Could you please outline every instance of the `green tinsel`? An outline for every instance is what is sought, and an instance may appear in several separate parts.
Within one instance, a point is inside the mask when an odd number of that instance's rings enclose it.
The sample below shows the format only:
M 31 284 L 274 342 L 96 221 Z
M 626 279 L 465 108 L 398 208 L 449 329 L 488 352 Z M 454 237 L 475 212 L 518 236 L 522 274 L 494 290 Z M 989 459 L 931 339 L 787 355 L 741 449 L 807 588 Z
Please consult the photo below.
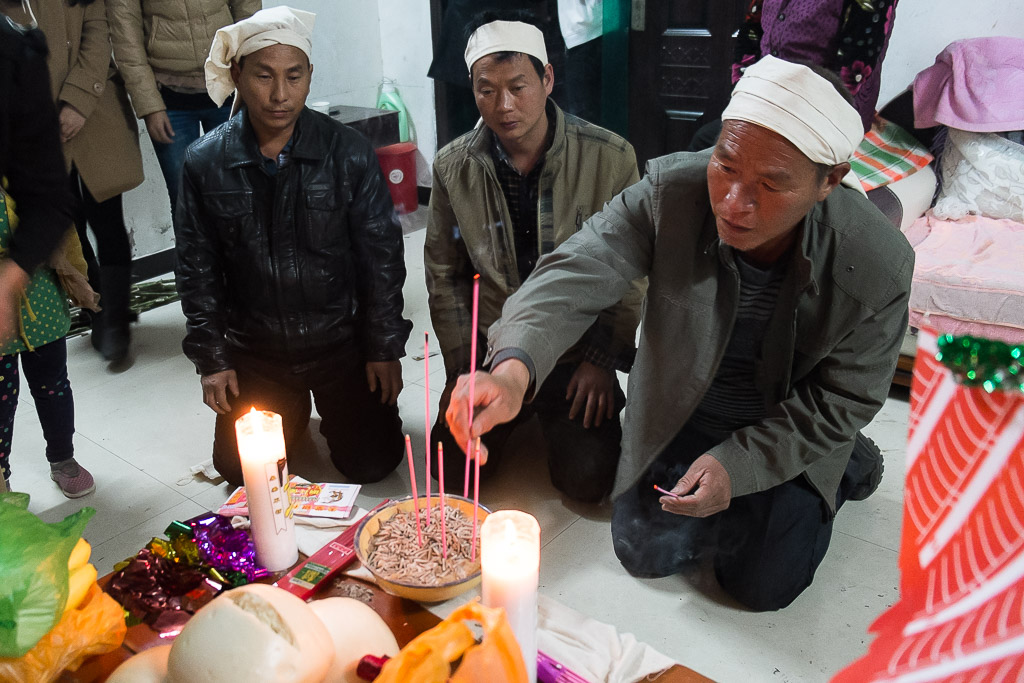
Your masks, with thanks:
M 939 350 L 935 357 L 946 367 L 951 370 L 957 380 L 966 386 L 981 387 L 987 392 L 1003 391 L 1024 393 L 1024 371 L 1021 364 L 1024 359 L 1024 345 L 1012 345 L 1002 342 L 967 336 L 956 336 L 948 334 L 939 336 L 937 342 Z

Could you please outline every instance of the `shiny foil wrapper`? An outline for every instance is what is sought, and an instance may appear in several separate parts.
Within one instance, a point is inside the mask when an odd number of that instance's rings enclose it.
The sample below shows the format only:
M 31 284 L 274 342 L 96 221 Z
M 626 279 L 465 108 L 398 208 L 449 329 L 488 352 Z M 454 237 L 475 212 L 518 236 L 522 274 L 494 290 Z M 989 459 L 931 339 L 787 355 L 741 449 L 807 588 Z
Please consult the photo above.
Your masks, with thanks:
M 187 521 L 192 531 L 195 546 L 202 562 L 214 570 L 225 580 L 233 586 L 241 585 L 255 581 L 268 575 L 268 571 L 256 563 L 254 547 L 249 533 L 243 529 L 235 529 L 226 517 L 214 513 L 208 513 Z
M 141 622 L 153 625 L 164 613 L 185 610 L 186 606 L 194 608 L 196 600 L 185 597 L 197 590 L 206 593 L 210 599 L 220 592 L 221 585 L 208 583 L 206 575 L 197 568 L 178 563 L 165 555 L 168 546 L 156 543 L 153 549 L 147 546 L 112 576 L 106 590 L 114 598 L 127 610 L 133 622 Z
M 133 558 L 118 565 L 106 589 L 127 611 L 131 622 L 148 624 L 162 635 L 170 637 L 176 634 L 189 617 L 227 587 L 243 585 L 267 576 L 270 572 L 256 563 L 254 547 L 247 530 L 233 528 L 228 519 L 214 513 L 208 513 L 186 521 L 175 521 L 165 530 L 166 538 L 155 538 Z

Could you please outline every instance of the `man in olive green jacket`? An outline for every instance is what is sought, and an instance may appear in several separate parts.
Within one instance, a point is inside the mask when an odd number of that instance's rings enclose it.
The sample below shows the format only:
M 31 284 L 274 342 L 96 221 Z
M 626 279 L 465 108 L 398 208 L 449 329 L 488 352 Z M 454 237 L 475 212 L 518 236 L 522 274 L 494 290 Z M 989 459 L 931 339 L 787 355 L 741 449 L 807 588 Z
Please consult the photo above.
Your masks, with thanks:
M 715 551 L 715 573 L 722 587 L 747 607 L 762 610 L 784 608 L 808 586 L 829 545 L 834 514 L 843 502 L 870 496 L 881 475 L 880 457 L 859 434 L 885 401 L 908 316 L 908 299 L 914 259 L 910 245 L 861 194 L 839 185 L 860 135 L 857 112 L 830 82 L 811 69 L 768 57 L 747 71 L 724 115 L 723 131 L 713 152 L 676 154 L 649 162 L 645 178 L 616 197 L 577 234 L 541 262 L 530 281 L 509 300 L 490 335 L 491 374 L 477 376 L 473 428 L 468 425 L 465 378 L 460 378 L 447 417 L 457 439 L 479 434 L 514 415 L 522 398 L 544 382 L 560 353 L 603 307 L 616 300 L 634 279 L 648 275 L 649 285 L 637 359 L 629 380 L 622 458 L 616 482 L 612 534 L 617 557 L 633 575 L 651 577 L 676 573 L 710 549 Z
M 511 24 L 513 33 L 525 34 L 524 52 L 495 52 L 483 44 L 469 61 L 477 104 L 483 120 L 476 127 L 441 150 L 436 156 L 424 255 L 431 316 L 449 379 L 430 442 L 445 444 L 447 487 L 463 491 L 465 471 L 462 445 L 453 442 L 443 416 L 457 375 L 469 371 L 472 334 L 483 340 L 490 325 L 499 317 L 503 303 L 531 273 L 538 257 L 549 252 L 572 235 L 614 195 L 639 179 L 633 148 L 619 136 L 563 112 L 548 98 L 553 82 L 552 66 L 546 63 L 541 32 L 528 23 L 494 21 L 485 14 L 470 31 Z M 549 448 L 551 478 L 555 486 L 573 498 L 597 502 L 610 492 L 620 451 L 621 429 L 618 414 L 625 402 L 614 371 L 631 368 L 643 286 L 638 280 L 611 302 L 573 341 L 573 349 L 559 357 L 552 380 L 529 408 L 539 417 Z M 488 435 L 484 441 L 495 456 L 480 478 L 495 468 L 503 443 L 521 419 Z M 479 326 L 472 330 L 471 307 L 473 276 L 480 273 Z M 478 365 L 485 355 L 481 340 Z

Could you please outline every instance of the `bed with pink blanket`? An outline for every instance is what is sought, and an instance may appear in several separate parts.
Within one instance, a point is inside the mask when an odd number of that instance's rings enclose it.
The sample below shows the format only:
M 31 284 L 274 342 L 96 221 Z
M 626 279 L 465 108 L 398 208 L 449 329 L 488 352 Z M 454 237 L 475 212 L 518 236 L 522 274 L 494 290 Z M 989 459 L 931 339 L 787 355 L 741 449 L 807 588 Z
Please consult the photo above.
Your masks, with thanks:
M 910 325 L 917 327 L 927 324 L 945 333 L 968 334 L 1018 344 L 1024 343 L 1024 224 L 1006 219 L 995 219 L 982 216 L 969 216 L 956 220 L 939 220 L 930 211 L 905 230 L 905 234 L 917 254 L 910 301 Z

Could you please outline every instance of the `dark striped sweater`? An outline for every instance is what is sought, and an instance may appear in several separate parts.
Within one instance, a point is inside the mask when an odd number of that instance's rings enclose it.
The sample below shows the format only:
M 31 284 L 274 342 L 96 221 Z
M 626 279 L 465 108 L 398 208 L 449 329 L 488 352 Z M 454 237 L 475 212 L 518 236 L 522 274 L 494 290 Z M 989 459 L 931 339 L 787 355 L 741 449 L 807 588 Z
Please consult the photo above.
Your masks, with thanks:
M 737 253 L 735 259 L 741 282 L 737 318 L 723 357 L 713 381 L 690 420 L 691 424 L 708 433 L 722 438 L 739 429 L 751 425 L 764 417 L 766 410 L 763 397 L 756 388 L 754 378 L 755 361 L 760 356 L 764 335 L 775 308 L 788 259 L 783 259 L 768 269 L 763 270 L 747 263 Z

